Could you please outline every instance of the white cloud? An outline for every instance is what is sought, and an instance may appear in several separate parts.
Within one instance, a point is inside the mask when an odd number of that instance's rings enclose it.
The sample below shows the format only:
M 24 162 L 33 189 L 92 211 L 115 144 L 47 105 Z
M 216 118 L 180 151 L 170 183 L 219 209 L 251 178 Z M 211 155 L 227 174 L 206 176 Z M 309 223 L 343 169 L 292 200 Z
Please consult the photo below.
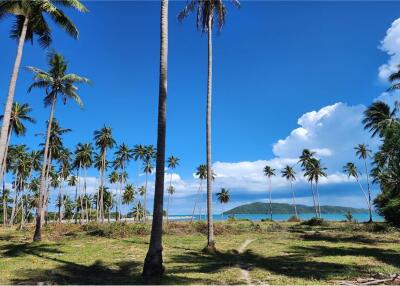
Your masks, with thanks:
M 389 29 L 387 30 L 385 38 L 381 42 L 380 49 L 385 52 L 390 56 L 388 63 L 384 64 L 379 67 L 379 78 L 382 80 L 387 81 L 388 76 L 393 72 L 397 71 L 397 65 L 400 64 L 400 18 L 394 21 Z

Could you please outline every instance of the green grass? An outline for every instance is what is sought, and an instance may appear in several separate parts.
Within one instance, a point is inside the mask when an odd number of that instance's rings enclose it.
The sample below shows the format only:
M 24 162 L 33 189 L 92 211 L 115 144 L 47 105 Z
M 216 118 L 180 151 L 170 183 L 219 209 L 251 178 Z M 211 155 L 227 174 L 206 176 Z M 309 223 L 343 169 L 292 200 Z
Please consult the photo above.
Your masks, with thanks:
M 385 231 L 386 227 L 373 227 L 343 223 L 331 223 L 327 225 L 315 227 L 291 223 L 256 223 L 236 221 L 216 224 L 218 254 L 206 254 L 202 252 L 206 239 L 203 224 L 191 225 L 187 223 L 172 224 L 164 236 L 164 264 L 166 268 L 166 276 L 160 281 L 152 281 L 152 283 L 169 284 L 244 284 L 239 265 L 248 268 L 251 280 L 254 284 L 322 284 L 331 283 L 336 280 L 349 280 L 361 277 L 369 277 L 376 273 L 400 273 L 400 237 L 398 231 L 391 229 Z M 140 226 L 115 224 L 102 226 L 94 225 L 87 227 L 72 225 L 53 226 L 45 228 L 43 243 L 31 243 L 32 229 L 20 231 L 9 228 L 0 228 L 0 284 L 20 283 L 77 284 L 144 284 L 141 275 L 142 265 L 148 246 L 148 226 Z M 254 239 L 240 255 L 237 251 L 246 239 Z

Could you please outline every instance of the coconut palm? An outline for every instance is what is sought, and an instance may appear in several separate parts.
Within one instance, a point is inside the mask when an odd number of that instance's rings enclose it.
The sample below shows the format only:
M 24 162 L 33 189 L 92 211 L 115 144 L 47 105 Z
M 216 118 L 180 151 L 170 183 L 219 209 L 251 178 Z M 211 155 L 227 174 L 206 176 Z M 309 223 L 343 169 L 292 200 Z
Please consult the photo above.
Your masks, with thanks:
M 90 143 L 84 143 L 86 144 L 79 143 L 76 148 L 75 153 L 75 166 L 80 166 L 78 167 L 83 169 L 84 176 L 83 174 L 84 181 L 83 188 L 83 196 L 86 196 L 87 192 L 87 169 L 91 167 L 93 164 L 93 153 L 94 153 L 92 144 Z M 84 206 L 87 223 L 89 221 L 88 206 L 88 202 L 86 199 Z
M 295 181 L 295 175 L 296 173 L 293 168 L 288 165 L 287 164 L 281 172 L 282 176 L 282 177 L 286 178 L 290 183 L 292 194 L 292 202 L 294 209 L 295 213 L 295 217 L 298 218 L 297 208 L 296 205 L 295 198 L 295 194 L 293 188 L 293 181 Z
M 109 174 L 109 182 L 110 184 L 115 186 L 119 181 L 120 177 L 118 173 L 115 170 Z M 117 208 L 116 212 L 118 213 L 118 206 L 117 204 Z M 118 192 L 118 186 L 116 191 Z
M 160 72 L 159 83 L 158 112 L 157 143 L 156 166 L 155 191 L 154 198 L 153 217 L 151 235 L 149 249 L 146 255 L 143 270 L 143 275 L 146 279 L 152 277 L 161 277 L 164 271 L 162 255 L 162 239 L 163 209 L 164 186 L 165 164 L 165 151 L 166 129 L 167 86 L 168 46 L 168 0 L 161 0 L 160 21 L 160 57 L 159 74 Z M 146 216 L 146 207 L 144 210 Z
M 269 184 L 269 198 L 270 214 L 270 218 L 272 221 L 272 190 L 271 177 L 274 176 L 275 176 L 275 169 L 274 169 L 270 166 L 266 165 L 264 168 L 264 175 L 268 178 Z
M 299 162 L 301 165 L 301 166 L 303 169 L 304 170 L 309 163 L 311 158 L 315 155 L 315 152 L 312 151 L 308 149 L 303 149 L 302 153 L 299 158 Z
M 167 222 L 168 224 L 169 211 L 170 201 L 171 197 L 175 191 L 175 189 L 172 185 L 172 179 L 173 171 L 179 164 L 180 159 L 179 158 L 174 156 L 170 156 L 167 160 L 167 165 L 169 169 L 171 169 L 170 177 L 169 186 L 167 190 L 168 194 L 167 216 Z
M 133 149 L 130 149 L 127 145 L 123 143 L 123 144 L 119 145 L 116 152 L 114 153 L 115 159 L 113 163 L 113 166 L 115 170 L 120 169 L 119 192 L 118 194 L 117 205 L 121 205 L 122 195 L 121 193 L 123 184 L 123 180 L 125 176 L 122 174 L 126 174 L 125 169 L 127 165 L 134 157 Z M 117 219 L 121 218 L 120 217 L 120 213 L 118 211 L 117 213 Z
M 7 134 L 7 141 L 5 149 L 5 153 L 3 161 L 0 165 L 2 169 L 0 171 L 0 181 L 2 181 L 6 167 L 6 161 L 8 149 L 9 144 L 10 144 L 12 132 L 17 136 L 24 136 L 26 133 L 26 127 L 24 124 L 25 120 L 27 122 L 34 123 L 36 122 L 34 118 L 30 116 L 32 109 L 28 104 L 20 104 L 16 101 L 12 106 L 11 116 L 10 119 L 9 130 Z M 4 119 L 4 115 L 0 115 L 0 120 Z
M 143 207 L 145 211 L 144 216 L 144 221 L 146 221 L 147 217 L 147 211 L 146 207 L 147 201 L 148 181 L 148 177 L 152 172 L 154 168 L 153 163 L 154 159 L 156 155 L 156 149 L 154 149 L 153 145 L 147 145 L 143 147 L 144 149 L 143 170 L 145 174 L 145 190 L 143 202 Z
M 134 188 L 133 184 L 127 184 L 124 189 L 123 195 L 122 198 L 122 203 L 129 206 L 129 204 L 133 202 L 135 198 L 135 186 Z
M 364 164 L 365 171 L 367 183 L 368 202 L 369 210 L 369 216 L 370 214 L 369 222 L 372 222 L 372 209 L 371 194 L 369 178 L 369 175 L 367 163 L 367 160 L 371 155 L 372 150 L 368 149 L 368 145 L 363 144 L 359 144 L 355 147 L 356 153 L 356 157 L 357 155 L 360 160 L 363 160 Z
M 314 180 L 317 199 L 317 217 L 321 218 L 321 210 L 320 203 L 318 186 L 319 180 L 322 177 L 327 177 L 326 171 L 325 173 L 326 168 L 321 166 L 321 164 L 320 160 L 313 158 L 311 158 L 306 166 L 304 176 L 307 177 L 312 187 L 312 183 Z
M 78 38 L 78 31 L 74 24 L 64 13 L 58 6 L 70 7 L 81 12 L 86 12 L 88 11 L 84 5 L 77 0 L 67 0 L 63 1 L 47 0 L 22 0 L 18 1 L 0 0 L 0 20 L 10 15 L 15 16 L 15 23 L 10 33 L 11 37 L 18 40 L 17 52 L 9 86 L 0 138 L 0 164 L 3 163 L 5 157 L 5 152 L 8 140 L 7 135 L 8 134 L 17 79 L 19 71 L 25 41 L 33 42 L 34 36 L 38 37 L 39 44 L 44 48 L 48 47 L 52 43 L 51 29 L 46 20 L 47 18 L 51 18 L 56 24 L 74 38 Z M 4 168 L 0 165 L 0 169 Z
M 10 194 L 10 190 L 8 189 L 3 188 L 2 194 L 3 212 L 3 225 L 5 226 L 7 224 L 8 218 L 8 212 L 7 214 L 8 208 L 8 203 Z
M 142 220 L 144 217 L 144 209 L 140 202 L 140 200 L 133 208 L 132 215 L 139 220 Z
M 223 204 L 225 204 L 229 202 L 230 200 L 230 195 L 229 190 L 225 188 L 221 188 L 221 191 L 215 195 L 217 195 L 217 198 L 219 202 L 220 202 L 222 207 L 222 211 L 221 213 L 223 218 L 224 211 Z
M 33 67 L 27 67 L 34 75 L 34 83 L 29 87 L 28 91 L 30 91 L 34 88 L 44 88 L 46 91 L 46 95 L 44 99 L 45 106 L 51 106 L 50 114 L 48 123 L 44 156 L 42 167 L 41 182 L 38 211 L 34 240 L 39 242 L 41 239 L 41 219 L 40 214 L 42 210 L 43 206 L 42 206 L 45 187 L 45 174 L 47 166 L 51 130 L 57 98 L 61 96 L 61 97 L 65 105 L 68 99 L 73 99 L 78 105 L 83 106 L 83 102 L 76 92 L 78 88 L 74 85 L 77 83 L 89 83 L 88 79 L 72 73 L 66 74 L 68 66 L 63 56 L 59 53 L 51 52 L 48 56 L 49 72 Z
M 394 109 L 393 107 L 392 111 L 389 105 L 381 101 L 376 101 L 369 106 L 364 112 L 364 118 L 362 122 L 364 125 L 364 129 L 368 130 L 368 131 L 372 132 L 372 138 L 379 134 L 379 138 L 383 136 L 385 131 L 389 128 L 394 124 L 399 124 L 398 118 L 396 118 L 396 114 L 398 111 L 398 104 L 396 103 Z
M 207 249 L 214 253 L 215 249 L 212 210 L 212 169 L 211 146 L 211 120 L 212 80 L 212 32 L 213 26 L 216 22 L 218 31 L 220 32 L 225 22 L 226 8 L 222 0 L 211 0 L 207 1 L 201 0 L 190 0 L 183 10 L 179 13 L 178 18 L 181 21 L 187 17 L 190 13 L 195 12 L 197 16 L 197 29 L 202 33 L 207 33 L 208 39 L 208 69 L 207 92 L 206 121 L 206 143 L 207 175 L 207 210 L 208 236 Z M 238 8 L 240 4 L 238 0 L 231 1 Z
M 60 198 L 64 198 L 65 197 L 64 192 L 65 183 L 69 177 L 70 175 L 71 166 L 70 162 L 71 156 L 71 152 L 66 148 L 64 148 L 60 153 L 58 157 L 59 168 L 60 188 L 60 195 L 59 193 Z M 59 219 L 61 223 L 63 218 L 64 205 L 64 201 L 66 200 L 62 199 L 64 200 L 60 200 L 61 206 L 60 208 Z
M 192 214 L 191 222 L 193 221 L 194 217 L 194 215 L 197 203 L 197 200 L 199 200 L 199 204 L 201 203 L 200 201 L 202 189 L 203 179 L 204 181 L 207 177 L 207 169 L 206 165 L 202 164 L 198 166 L 196 172 L 196 176 L 199 178 L 200 182 L 198 190 L 198 196 L 199 198 L 194 200 L 194 206 Z
M 104 174 L 107 167 L 107 161 L 106 157 L 107 153 L 107 149 L 113 148 L 116 143 L 112 136 L 112 131 L 111 127 L 104 126 L 103 128 L 94 132 L 94 138 L 96 146 L 99 150 L 99 154 L 98 159 L 100 159 L 100 166 L 98 166 L 100 171 L 100 187 L 99 189 L 100 193 L 98 197 L 99 203 L 98 202 L 99 207 L 98 211 L 100 214 L 101 222 L 104 222 L 104 205 L 103 201 L 104 181 Z
M 360 188 L 365 198 L 369 209 L 370 207 L 368 197 L 368 196 L 363 187 L 359 179 L 359 177 L 361 174 L 361 173 L 353 162 L 348 162 L 343 168 L 343 172 L 347 174 L 349 178 L 353 177 L 359 185 Z
M 75 187 L 75 192 L 74 201 L 74 205 L 77 202 L 78 198 L 78 181 L 77 176 L 73 175 L 71 175 L 68 179 L 68 186 L 71 187 Z M 78 209 L 78 204 L 76 204 L 75 207 L 75 211 L 73 215 L 73 216 L 75 219 L 75 223 L 77 223 Z

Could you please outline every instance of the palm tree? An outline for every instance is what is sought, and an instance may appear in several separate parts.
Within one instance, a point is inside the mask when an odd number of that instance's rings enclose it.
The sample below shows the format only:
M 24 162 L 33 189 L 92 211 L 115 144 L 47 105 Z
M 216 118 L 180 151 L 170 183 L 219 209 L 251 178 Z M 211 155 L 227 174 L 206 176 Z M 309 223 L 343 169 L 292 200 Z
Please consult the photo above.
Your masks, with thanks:
M 157 153 L 153 146 L 154 145 L 146 145 L 148 146 L 144 146 L 144 151 L 143 168 L 143 172 L 144 172 L 146 176 L 145 181 L 145 187 L 144 200 L 143 207 L 145 211 L 144 216 L 144 221 L 146 221 L 147 217 L 147 210 L 146 206 L 147 202 L 147 195 L 148 177 L 152 172 L 154 167 L 153 165 L 153 161 Z
M 131 184 L 127 184 L 125 187 L 122 198 L 122 203 L 129 206 L 129 204 L 133 202 L 135 198 L 135 187 Z
M 109 182 L 110 184 L 115 186 L 115 184 L 119 182 L 120 177 L 118 173 L 115 171 L 114 171 L 109 174 Z M 116 212 L 118 213 L 118 206 L 117 204 L 117 208 Z M 116 191 L 118 192 L 118 186 Z M 117 220 L 117 217 L 116 218 Z
M 230 200 L 230 195 L 229 190 L 225 188 L 221 188 L 221 192 L 220 192 L 216 194 L 217 196 L 218 201 L 221 203 L 222 209 L 222 219 L 223 217 L 224 211 L 223 204 L 225 204 L 229 202 Z
M 196 172 L 196 176 L 199 178 L 200 182 L 198 190 L 198 196 L 199 198 L 194 200 L 194 206 L 192 214 L 191 222 L 193 222 L 194 216 L 195 211 L 197 203 L 197 200 L 199 200 L 199 205 L 201 202 L 200 200 L 201 196 L 203 180 L 205 180 L 207 177 L 207 169 L 206 165 L 202 164 L 198 166 Z
M 312 151 L 308 149 L 303 149 L 302 153 L 299 157 L 299 159 L 298 163 L 300 163 L 302 168 L 302 171 L 305 172 L 304 175 L 310 167 L 311 161 L 312 160 L 314 159 L 315 152 Z M 318 217 L 318 208 L 313 187 L 313 180 L 309 178 L 308 179 L 308 183 L 309 181 L 310 185 L 313 201 L 314 208 L 316 217 Z
M 64 187 L 65 181 L 69 178 L 70 174 L 71 166 L 70 162 L 71 156 L 71 152 L 66 148 L 64 148 L 60 153 L 58 157 L 59 166 L 59 170 L 60 186 L 60 198 L 64 198 L 65 197 L 64 192 Z M 60 201 L 61 205 L 59 216 L 59 219 L 61 223 L 63 218 L 64 203 L 64 199 Z
M 9 199 L 10 191 L 11 190 L 3 188 L 2 194 L 3 212 L 3 224 L 4 226 L 7 224 L 8 216 L 8 212 L 7 214 L 8 208 L 8 204 L 7 204 Z
M 132 215 L 139 220 L 142 220 L 144 217 L 144 209 L 140 202 L 140 201 L 136 204 L 137 205 L 133 207 Z
M 367 183 L 368 201 L 369 211 L 370 219 L 369 217 L 369 222 L 372 222 L 372 209 L 371 194 L 369 178 L 369 174 L 367 164 L 367 158 L 369 158 L 372 150 L 368 149 L 368 145 L 363 144 L 359 144 L 355 147 L 356 153 L 356 154 L 360 160 L 363 160 L 364 164 L 365 171 L 366 175 Z
M 212 211 L 212 170 L 211 147 L 211 111 L 212 89 L 212 32 L 213 24 L 217 23 L 218 32 L 219 30 L 220 32 L 225 22 L 226 8 L 222 0 L 211 0 L 207 1 L 201 0 L 191 0 L 179 14 L 177 18 L 181 21 L 194 11 L 197 15 L 197 29 L 203 33 L 207 33 L 208 37 L 208 69 L 207 92 L 206 123 L 206 143 L 207 175 L 207 210 L 208 236 L 207 249 L 212 252 L 215 252 L 215 248 Z M 238 0 L 234 0 L 233 3 L 238 8 L 240 4 Z M 217 21 L 213 21 L 215 17 Z
M 113 163 L 113 166 L 115 170 L 120 169 L 119 184 L 120 184 L 119 188 L 119 192 L 118 196 L 117 205 L 121 205 L 122 196 L 121 194 L 124 176 L 123 175 L 125 172 L 126 165 L 131 161 L 134 157 L 133 149 L 130 149 L 127 145 L 123 143 L 118 148 L 114 155 L 115 155 L 115 159 Z M 117 212 L 117 219 L 120 219 L 120 214 L 121 213 Z
M 317 217 L 321 218 L 321 212 L 319 195 L 318 184 L 320 177 L 327 177 L 326 171 L 325 173 L 326 168 L 321 166 L 321 164 L 320 160 L 313 158 L 311 158 L 308 163 L 306 167 L 306 171 L 304 174 L 305 177 L 308 177 L 308 179 L 311 183 L 311 187 L 314 180 L 315 184 L 315 188 L 317 196 Z
M 92 144 L 90 143 L 84 143 L 86 144 L 79 143 L 76 148 L 75 153 L 75 165 L 79 165 L 80 166 L 78 167 L 83 169 L 84 175 L 83 196 L 86 196 L 87 192 L 87 169 L 91 167 L 93 164 L 93 153 L 94 153 Z M 88 206 L 88 202 L 86 199 L 85 204 L 85 211 L 87 223 L 89 221 Z
M 168 0 L 161 0 L 160 19 L 160 64 L 159 68 L 160 72 L 159 85 L 158 112 L 157 143 L 156 166 L 155 191 L 154 197 L 153 216 L 151 235 L 149 249 L 146 256 L 142 273 L 146 280 L 151 277 L 161 277 L 164 271 L 162 255 L 162 236 L 163 214 L 164 181 L 165 171 L 165 150 L 166 128 L 167 87 L 168 45 Z M 146 209 L 144 209 L 145 215 L 146 213 Z
M 170 170 L 171 168 L 170 180 L 168 190 L 167 188 L 168 193 L 168 197 L 167 214 L 167 222 L 168 224 L 169 211 L 170 199 L 174 192 L 175 192 L 175 188 L 172 185 L 172 178 L 173 172 L 172 172 L 179 164 L 180 159 L 179 158 L 174 156 L 170 156 L 167 160 L 167 165 Z
M 78 39 L 78 30 L 70 19 L 54 4 L 58 4 L 63 6 L 72 8 L 81 12 L 86 12 L 88 11 L 84 5 L 77 0 L 66 0 L 61 2 L 53 0 L 24 0 L 18 1 L 0 0 L 0 20 L 10 15 L 15 16 L 16 20 L 10 34 L 13 39 L 18 39 L 18 43 L 16 56 L 9 86 L 0 138 L 0 164 L 4 162 L 5 152 L 8 140 L 7 136 L 9 129 L 16 84 L 22 57 L 23 49 L 25 41 L 33 41 L 34 36 L 38 37 L 39 44 L 44 48 L 48 47 L 52 43 L 51 33 L 51 29 L 46 20 L 47 17 L 51 18 L 56 24 L 74 38 Z M 0 170 L 4 168 L 0 165 Z
M 370 207 L 368 196 L 359 180 L 359 175 L 360 177 L 361 173 L 353 162 L 348 162 L 343 168 L 343 172 L 347 174 L 349 178 L 351 177 L 355 178 L 356 182 L 358 183 L 360 188 L 363 193 L 366 200 L 366 202 L 368 206 L 369 209 Z
M 1 168 L 0 173 L 0 181 L 2 181 L 6 167 L 6 161 L 8 149 L 11 139 L 11 134 L 13 133 L 17 136 L 24 136 L 26 133 L 26 127 L 23 122 L 26 121 L 32 123 L 36 123 L 35 119 L 28 114 L 31 113 L 32 109 L 28 104 L 20 104 L 16 101 L 12 106 L 11 116 L 10 118 L 9 129 L 7 135 L 7 141 L 5 149 L 5 153 L 2 164 L 0 164 Z M 4 119 L 4 115 L 0 115 L 0 120 Z
M 103 128 L 94 132 L 95 143 L 99 151 L 100 166 L 98 166 L 100 171 L 100 187 L 99 189 L 100 193 L 98 197 L 99 203 L 98 203 L 101 221 L 103 224 L 104 220 L 104 205 L 103 201 L 104 181 L 104 173 L 106 169 L 107 165 L 107 161 L 106 157 L 107 149 L 113 148 L 115 144 L 115 141 L 112 136 L 112 131 L 111 127 L 104 126 Z
M 78 199 L 78 181 L 77 176 L 73 175 L 68 178 L 68 186 L 71 187 L 75 187 L 75 194 L 74 201 L 76 205 L 75 206 L 75 210 L 74 215 L 73 215 L 75 219 L 75 223 L 77 223 L 78 209 L 78 204 L 76 204 L 76 203 Z
M 274 169 L 268 165 L 264 167 L 264 175 L 268 178 L 269 182 L 269 198 L 270 214 L 270 218 L 272 221 L 272 190 L 271 177 L 274 176 L 275 176 L 275 169 Z
M 390 127 L 395 124 L 399 124 L 399 120 L 396 118 L 396 114 L 398 111 L 398 104 L 396 103 L 394 109 L 393 107 L 392 111 L 389 105 L 381 101 L 376 101 L 369 106 L 364 112 L 364 118 L 362 122 L 364 125 L 364 129 L 365 129 L 372 133 L 372 137 L 374 137 L 378 134 L 381 138 L 383 136 L 385 131 Z
M 294 190 L 293 189 L 293 182 L 296 178 L 295 179 L 295 174 L 296 174 L 293 168 L 287 165 L 287 167 L 286 165 L 282 171 L 281 170 L 282 177 L 286 178 L 290 183 L 292 194 L 292 203 L 294 207 L 295 215 L 296 218 L 298 218 L 297 207 L 296 207 Z
M 73 84 L 78 83 L 87 83 L 91 82 L 87 78 L 81 77 L 75 74 L 65 74 L 68 67 L 64 57 L 60 54 L 53 52 L 48 54 L 49 60 L 49 72 L 33 67 L 27 67 L 34 75 L 34 83 L 29 87 L 28 91 L 30 91 L 34 88 L 44 88 L 46 91 L 46 95 L 44 99 L 45 106 L 51 106 L 50 116 L 49 116 L 43 162 L 42 167 L 40 194 L 39 199 L 38 214 L 41 213 L 43 206 L 42 206 L 45 187 L 45 175 L 47 164 L 51 131 L 51 127 L 53 122 L 54 112 L 57 98 L 61 95 L 64 105 L 67 101 L 67 99 L 73 99 L 78 105 L 83 106 L 83 103 L 76 92 L 78 88 Z M 41 241 L 41 220 L 40 215 L 37 216 L 36 227 L 34 237 L 35 241 Z

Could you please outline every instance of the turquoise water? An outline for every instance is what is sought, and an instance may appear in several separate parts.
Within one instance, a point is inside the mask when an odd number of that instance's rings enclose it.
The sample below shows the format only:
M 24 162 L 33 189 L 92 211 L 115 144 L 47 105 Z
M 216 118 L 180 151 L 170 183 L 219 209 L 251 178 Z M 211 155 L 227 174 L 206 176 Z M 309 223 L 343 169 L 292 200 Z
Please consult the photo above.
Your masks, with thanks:
M 264 214 L 236 214 L 234 218 L 241 219 L 248 219 L 254 221 L 259 221 L 262 219 L 267 219 L 271 216 Z M 345 220 L 344 214 L 336 213 L 334 214 L 321 214 L 322 218 L 331 221 L 341 221 Z M 369 213 L 358 213 L 353 215 L 354 219 L 359 222 L 364 222 L 369 220 Z M 289 219 L 293 214 L 273 214 L 273 220 L 278 221 L 285 221 Z M 170 220 L 182 221 L 186 221 L 191 220 L 191 215 L 171 215 Z M 306 220 L 311 218 L 315 216 L 315 214 L 310 213 L 308 214 L 299 214 L 300 220 Z M 213 216 L 214 221 L 220 221 L 225 220 L 229 217 L 226 215 L 223 216 L 219 214 Z M 373 214 L 373 220 L 379 222 L 384 221 L 384 218 L 376 214 Z M 200 220 L 200 215 L 195 215 L 194 218 L 196 220 Z M 206 216 L 202 214 L 201 220 L 206 220 Z

